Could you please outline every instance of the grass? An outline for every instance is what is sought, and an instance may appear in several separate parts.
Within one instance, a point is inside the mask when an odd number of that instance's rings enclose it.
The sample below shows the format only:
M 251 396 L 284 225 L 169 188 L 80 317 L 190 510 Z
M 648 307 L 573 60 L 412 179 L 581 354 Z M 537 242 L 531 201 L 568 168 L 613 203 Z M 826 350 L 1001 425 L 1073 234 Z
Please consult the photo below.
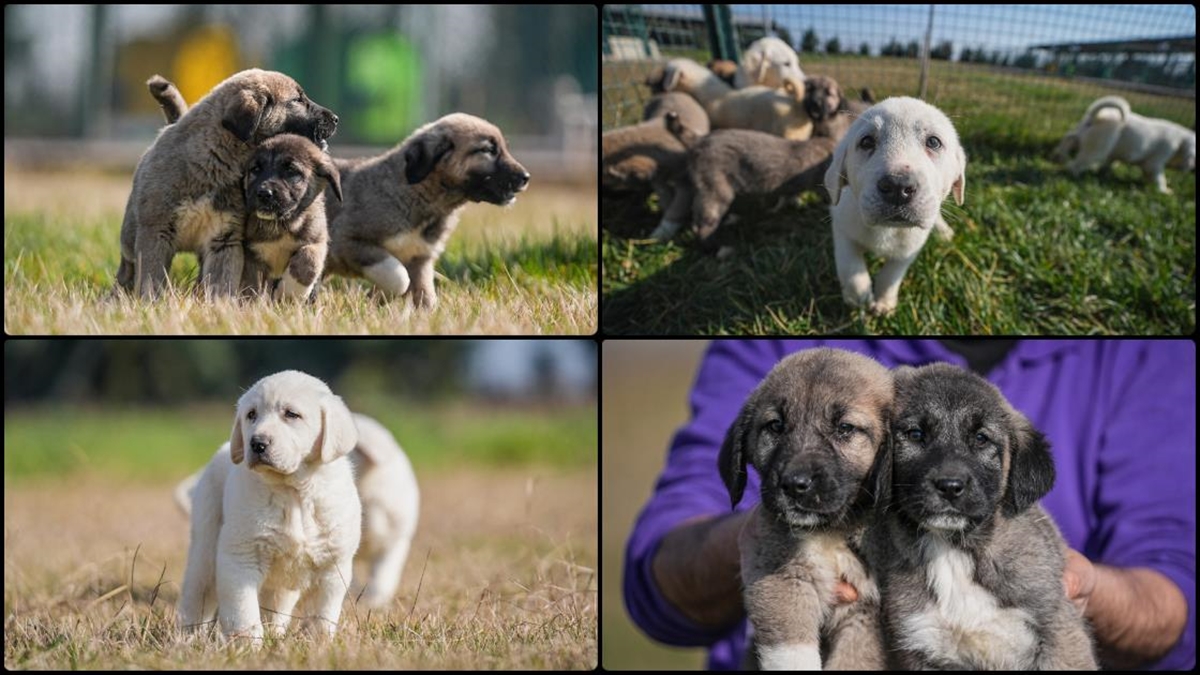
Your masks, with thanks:
M 1074 178 L 1045 158 L 1098 92 L 1095 87 L 1030 76 L 1016 76 L 983 67 L 936 63 L 931 72 L 930 100 L 952 116 L 968 155 L 965 205 L 958 207 L 948 200 L 942 209 L 957 234 L 950 243 L 931 238 L 903 281 L 897 313 L 881 319 L 844 305 L 833 262 L 828 210 L 824 195 L 806 194 L 773 216 L 741 208 L 742 221 L 719 228 L 716 243 L 727 248 L 723 257 L 702 253 L 689 233 L 665 245 L 644 239 L 660 218 L 656 203 L 602 196 L 602 328 L 606 334 L 836 334 L 1189 335 L 1195 328 L 1195 176 L 1168 170 L 1174 195 L 1158 195 L 1143 182 L 1140 169 L 1119 164 L 1103 172 Z M 814 57 L 804 60 L 806 71 L 831 74 L 849 87 L 871 86 L 877 98 L 915 92 L 919 72 L 911 60 Z M 646 69 L 625 64 L 604 65 L 604 119 L 607 126 L 635 120 L 646 90 L 634 86 Z M 1194 124 L 1194 109 L 1184 113 L 1168 98 L 1124 93 L 1136 110 Z
M 315 304 L 273 303 L 264 300 L 203 302 L 193 291 L 197 273 L 194 255 L 176 255 L 171 274 L 175 292 L 158 303 L 110 294 L 119 257 L 118 236 L 128 177 L 62 173 L 42 174 L 6 171 L 6 193 L 21 193 L 5 201 L 5 329 L 10 334 L 392 334 L 400 333 L 475 334 L 590 334 L 596 331 L 597 252 L 594 193 L 550 185 L 532 189 L 510 210 L 470 204 L 437 269 L 438 309 L 428 313 L 411 311 L 406 301 L 387 302 L 375 297 L 366 281 L 333 278 L 326 280 Z M 72 185 L 72 192 L 64 197 L 61 185 Z

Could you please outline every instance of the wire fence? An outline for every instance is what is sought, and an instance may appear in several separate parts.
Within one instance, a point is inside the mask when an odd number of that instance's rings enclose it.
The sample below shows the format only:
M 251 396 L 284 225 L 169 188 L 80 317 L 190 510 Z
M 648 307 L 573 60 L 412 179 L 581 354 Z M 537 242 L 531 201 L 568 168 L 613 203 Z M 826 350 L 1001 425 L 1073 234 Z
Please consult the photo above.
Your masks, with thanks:
M 602 17 L 602 125 L 605 130 L 637 121 L 650 93 L 644 82 L 655 66 L 672 57 L 689 57 L 703 64 L 717 55 L 713 43 L 726 31 L 739 51 L 763 35 L 775 35 L 797 48 L 804 73 L 831 76 L 852 96 L 868 86 L 877 100 L 896 95 L 917 96 L 942 108 L 952 117 L 970 116 L 973 111 L 1002 112 L 1010 123 L 1006 132 L 1044 137 L 1064 134 L 1081 116 L 1090 100 L 1114 93 L 1126 97 L 1135 112 L 1195 127 L 1195 9 L 1191 6 L 1004 6 L 606 5 Z

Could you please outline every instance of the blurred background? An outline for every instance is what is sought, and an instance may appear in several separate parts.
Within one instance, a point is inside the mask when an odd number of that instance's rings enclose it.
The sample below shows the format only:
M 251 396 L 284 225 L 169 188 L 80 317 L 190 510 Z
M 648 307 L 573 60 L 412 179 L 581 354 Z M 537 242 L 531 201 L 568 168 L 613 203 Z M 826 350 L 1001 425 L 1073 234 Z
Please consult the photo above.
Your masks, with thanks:
M 314 100 L 338 113 L 342 120 L 330 150 L 336 157 L 367 153 L 355 145 L 392 146 L 419 125 L 455 110 L 484 116 L 505 131 L 514 152 L 534 175 L 583 178 L 593 175 L 599 55 L 595 6 L 421 5 L 357 6 L 198 5 L 5 6 L 5 160 L 45 164 L 70 160 L 132 167 L 163 122 L 161 112 L 146 91 L 145 81 L 156 72 L 175 82 L 190 105 L 233 72 L 252 67 L 283 71 L 297 80 Z

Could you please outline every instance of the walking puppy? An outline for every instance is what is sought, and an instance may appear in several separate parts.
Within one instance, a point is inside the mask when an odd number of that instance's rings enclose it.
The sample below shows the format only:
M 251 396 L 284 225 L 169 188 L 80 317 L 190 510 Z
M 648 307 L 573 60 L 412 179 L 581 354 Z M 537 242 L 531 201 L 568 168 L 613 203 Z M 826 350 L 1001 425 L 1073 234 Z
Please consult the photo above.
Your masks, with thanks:
M 1076 152 L 1075 157 L 1069 161 L 1067 168 L 1074 175 L 1101 168 L 1115 160 L 1140 166 L 1149 181 L 1153 182 L 1161 193 L 1171 194 L 1163 169 L 1168 166 L 1185 170 L 1195 170 L 1196 141 L 1195 132 L 1168 120 L 1145 117 L 1132 112 L 1129 103 L 1119 96 L 1107 96 L 1097 100 L 1090 105 L 1079 125 L 1066 136 L 1054 152 L 1054 158 L 1059 162 L 1068 160 L 1071 153 Z
M 952 123 L 940 110 L 917 99 L 896 96 L 871 107 L 856 120 L 838 146 L 824 180 L 830 195 L 835 259 L 845 301 L 854 306 L 867 306 L 874 314 L 889 314 L 897 307 L 899 284 L 934 228 L 946 239 L 953 234 L 940 215 L 941 202 L 952 193 L 957 204 L 963 204 L 966 158 Z M 887 258 L 872 287 L 863 253 L 868 252 Z
M 484 119 L 456 112 L 418 129 L 393 150 L 371 159 L 335 160 L 345 197 L 344 205 L 326 199 L 331 241 L 325 274 L 366 277 L 388 296 L 411 295 L 414 306 L 431 310 L 436 304 L 433 276 L 434 266 L 458 221 L 459 210 L 470 201 L 510 205 L 527 186 L 530 176 L 509 152 L 501 131 Z
M 894 474 L 885 496 L 884 522 L 870 534 L 883 593 L 884 619 L 892 668 L 915 670 L 1064 670 L 1097 669 L 1082 616 L 1064 594 L 1062 584 L 1065 544 L 1049 515 L 1035 502 L 1047 493 L 1054 482 L 1054 467 L 1045 438 L 982 377 L 948 364 L 935 364 L 915 369 L 906 367 L 895 370 Z
M 862 355 L 825 348 L 802 351 L 781 361 L 750 396 L 725 438 L 718 461 L 721 474 L 736 507 L 745 487 L 747 462 L 755 466 L 761 478 L 761 506 L 756 515 L 757 540 L 751 552 L 743 545 L 742 576 L 747 613 L 754 630 L 754 652 L 759 666 L 766 670 L 881 669 L 884 661 L 878 624 L 879 594 L 873 577 L 857 554 L 874 504 L 876 459 L 885 441 L 892 398 L 891 376 L 883 366 Z M 860 598 L 851 605 L 835 605 L 834 586 L 841 579 L 855 586 Z
M 244 223 L 243 168 L 258 143 L 279 133 L 297 133 L 323 145 L 336 129 L 337 115 L 309 100 L 296 82 L 282 73 L 252 69 L 238 73 L 220 84 L 174 123 L 161 130 L 155 142 L 139 161 L 121 229 L 121 260 L 116 279 L 118 286 L 146 297 L 157 297 L 165 287 L 170 264 L 177 250 L 192 251 L 201 256 L 201 283 L 207 294 L 231 295 L 239 288 L 243 265 L 242 237 Z M 160 83 L 153 79 L 149 84 L 153 93 Z
M 344 403 L 322 381 L 297 371 L 286 371 L 261 379 L 240 398 L 229 442 L 220 448 L 205 469 L 192 493 L 191 538 L 178 612 L 181 630 L 195 631 L 216 616 L 225 637 L 248 637 L 259 643 L 264 635 L 264 623 L 276 634 L 283 633 L 295 612 L 306 618 L 307 627 L 321 635 L 334 633 L 351 577 L 352 560 L 360 541 L 361 511 L 348 454 L 358 441 L 357 427 Z

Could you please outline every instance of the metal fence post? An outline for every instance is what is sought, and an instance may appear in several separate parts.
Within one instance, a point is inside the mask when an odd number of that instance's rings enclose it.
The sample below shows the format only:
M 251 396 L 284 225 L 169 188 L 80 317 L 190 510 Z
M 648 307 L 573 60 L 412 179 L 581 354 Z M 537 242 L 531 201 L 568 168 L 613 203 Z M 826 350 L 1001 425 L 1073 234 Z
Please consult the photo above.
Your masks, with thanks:
M 731 11 L 729 5 L 721 4 L 719 5 L 703 5 L 703 10 L 711 47 L 712 58 L 736 61 L 740 60 L 740 56 L 734 30 Z

